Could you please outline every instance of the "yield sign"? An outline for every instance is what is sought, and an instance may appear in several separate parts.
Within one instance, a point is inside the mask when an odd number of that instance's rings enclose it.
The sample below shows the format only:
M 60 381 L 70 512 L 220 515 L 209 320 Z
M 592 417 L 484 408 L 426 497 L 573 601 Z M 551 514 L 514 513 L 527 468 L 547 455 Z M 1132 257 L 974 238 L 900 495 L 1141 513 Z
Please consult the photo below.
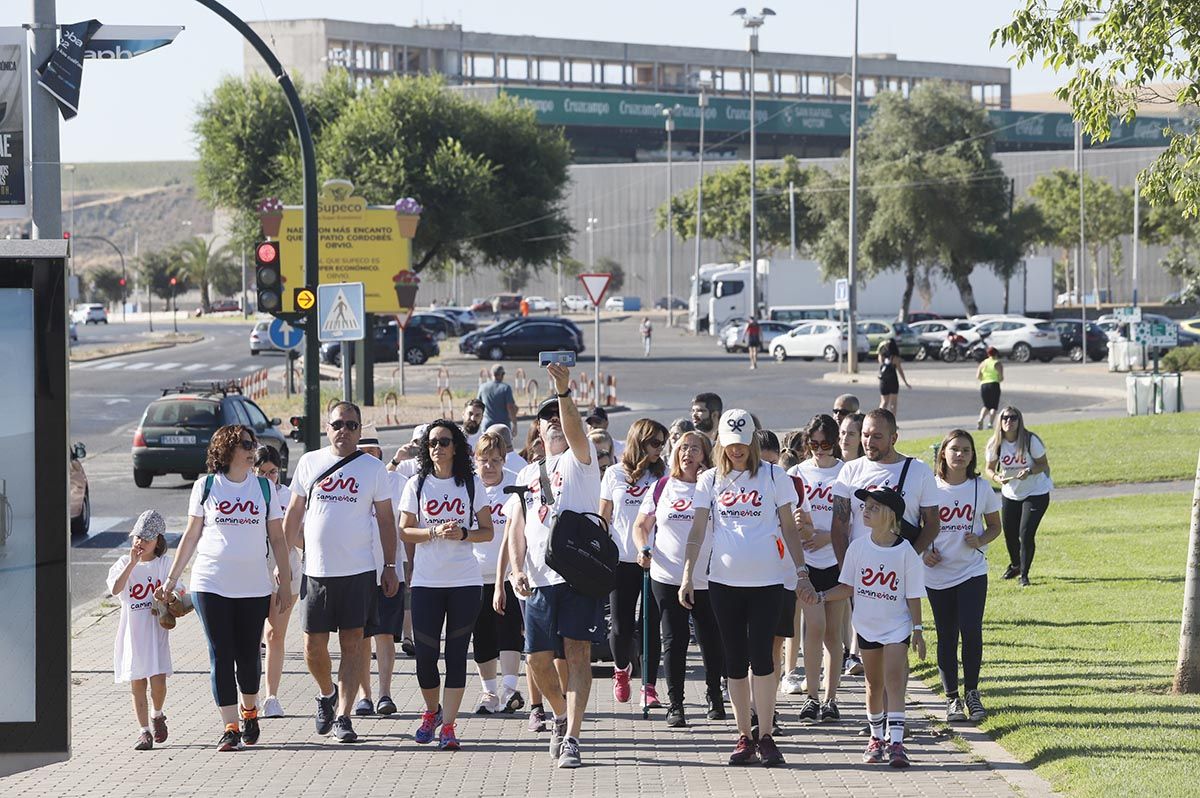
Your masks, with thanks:
M 599 306 L 609 283 L 612 277 L 611 273 L 588 273 L 579 275 L 580 280 L 593 305 Z

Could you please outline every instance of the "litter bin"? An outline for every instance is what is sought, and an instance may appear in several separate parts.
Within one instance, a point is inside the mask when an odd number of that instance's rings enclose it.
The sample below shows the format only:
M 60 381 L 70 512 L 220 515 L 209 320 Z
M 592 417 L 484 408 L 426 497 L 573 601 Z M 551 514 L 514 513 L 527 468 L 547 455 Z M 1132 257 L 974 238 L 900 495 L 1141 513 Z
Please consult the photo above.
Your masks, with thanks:
M 1126 376 L 1127 394 L 1127 411 L 1130 416 L 1182 412 L 1183 408 L 1181 374 L 1177 372 L 1154 373 L 1148 372 L 1134 372 Z
M 1108 353 L 1109 371 L 1126 372 L 1137 370 L 1144 370 L 1146 367 L 1144 346 L 1135 342 L 1121 339 L 1123 340 L 1109 341 Z

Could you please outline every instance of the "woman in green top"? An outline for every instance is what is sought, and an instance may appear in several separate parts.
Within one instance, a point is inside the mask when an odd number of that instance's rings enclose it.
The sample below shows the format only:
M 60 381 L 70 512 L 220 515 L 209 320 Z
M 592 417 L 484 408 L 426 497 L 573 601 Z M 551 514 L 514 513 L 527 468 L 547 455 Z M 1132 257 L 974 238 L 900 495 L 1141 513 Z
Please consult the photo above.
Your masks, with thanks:
M 1003 367 L 999 360 L 999 352 L 993 347 L 989 346 L 986 351 L 988 357 L 979 364 L 976 376 L 980 383 L 980 389 L 983 406 L 981 409 L 977 423 L 977 429 L 982 430 L 986 417 L 988 429 L 993 428 L 1001 394 L 1001 388 L 1000 384 L 1004 379 Z

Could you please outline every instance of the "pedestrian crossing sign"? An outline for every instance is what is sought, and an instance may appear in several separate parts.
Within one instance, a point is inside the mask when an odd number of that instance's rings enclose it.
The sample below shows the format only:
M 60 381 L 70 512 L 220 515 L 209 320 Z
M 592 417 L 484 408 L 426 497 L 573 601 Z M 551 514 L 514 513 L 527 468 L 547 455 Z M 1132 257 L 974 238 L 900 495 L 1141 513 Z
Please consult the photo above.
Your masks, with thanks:
M 365 339 L 365 300 L 363 283 L 349 283 L 323 284 L 318 286 L 317 307 L 317 328 L 319 341 L 355 341 Z

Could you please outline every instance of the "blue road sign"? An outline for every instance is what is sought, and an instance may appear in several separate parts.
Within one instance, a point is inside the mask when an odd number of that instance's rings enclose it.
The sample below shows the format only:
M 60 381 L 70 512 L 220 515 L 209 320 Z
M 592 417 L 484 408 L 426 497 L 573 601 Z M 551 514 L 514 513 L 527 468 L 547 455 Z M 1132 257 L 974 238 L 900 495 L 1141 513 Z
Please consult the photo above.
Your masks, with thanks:
M 357 341 L 365 338 L 365 303 L 363 282 L 353 283 L 323 284 L 318 286 L 318 301 L 317 328 L 319 341 Z
M 291 326 L 286 320 L 276 319 L 270 323 L 268 330 L 268 337 L 274 347 L 284 350 L 291 350 L 300 346 L 303 341 L 303 329 Z

